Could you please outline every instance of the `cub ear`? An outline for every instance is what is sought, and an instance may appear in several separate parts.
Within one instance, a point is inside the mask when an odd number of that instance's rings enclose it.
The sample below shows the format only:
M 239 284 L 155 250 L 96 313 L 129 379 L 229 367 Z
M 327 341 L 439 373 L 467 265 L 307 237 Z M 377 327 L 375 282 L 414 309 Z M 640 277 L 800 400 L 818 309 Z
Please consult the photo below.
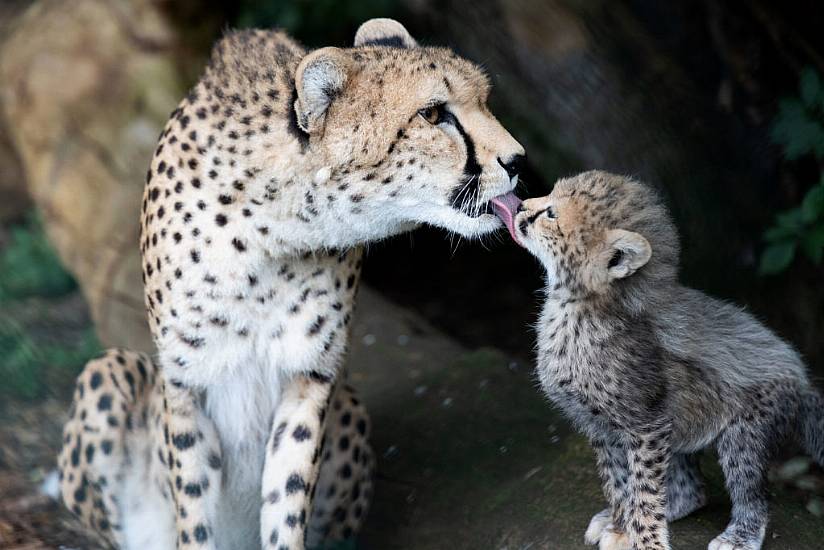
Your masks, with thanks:
M 648 262 L 652 253 L 650 244 L 643 236 L 637 233 L 620 229 L 608 230 L 606 237 L 608 258 L 607 272 L 610 279 L 616 279 L 628 277 L 634 273 Z
M 367 21 L 360 26 L 356 33 L 354 44 L 355 47 L 367 46 L 382 46 L 402 48 L 413 48 L 417 47 L 417 43 L 408 32 L 402 24 L 395 20 L 387 18 L 375 18 Z
M 350 60 L 342 50 L 332 47 L 327 47 L 315 51 L 304 57 L 298 65 L 295 77 L 295 83 L 298 96 L 294 106 L 299 126 L 307 133 L 311 133 L 322 126 L 325 114 L 332 102 L 345 88 L 350 70 Z

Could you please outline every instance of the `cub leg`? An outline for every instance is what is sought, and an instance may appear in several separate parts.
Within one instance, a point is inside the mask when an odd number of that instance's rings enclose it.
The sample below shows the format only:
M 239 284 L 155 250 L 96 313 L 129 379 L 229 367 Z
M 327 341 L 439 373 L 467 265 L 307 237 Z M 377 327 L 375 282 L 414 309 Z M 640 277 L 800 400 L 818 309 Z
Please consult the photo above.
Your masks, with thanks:
M 698 461 L 698 455 L 694 454 L 674 453 L 671 459 L 666 481 L 667 499 L 667 520 L 671 522 L 685 517 L 705 505 L 707 500 L 704 483 L 700 471 Z
M 282 550 L 303 550 L 313 491 L 316 485 L 322 448 L 326 414 L 333 387 L 333 378 L 316 375 L 296 375 L 285 383 L 266 446 L 261 487 L 262 504 L 260 516 L 261 540 L 263 548 Z
M 595 438 L 591 443 L 595 451 L 597 465 L 602 482 L 603 491 L 609 505 L 607 509 L 600 512 L 592 518 L 585 534 L 585 542 L 592 545 L 597 544 L 604 539 L 616 539 L 625 529 L 626 505 L 628 501 L 628 493 L 629 467 L 627 449 L 622 441 L 615 436 L 609 436 L 602 438 Z
M 769 462 L 775 449 L 786 437 L 790 428 L 790 420 L 796 416 L 799 399 L 793 388 L 779 388 L 774 385 L 762 391 L 756 391 L 751 400 L 752 410 L 732 421 L 718 438 L 717 447 L 719 458 L 732 504 L 731 520 L 723 533 L 710 542 L 709 550 L 760 550 L 765 535 L 768 518 L 767 487 L 767 473 Z
M 647 426 L 631 434 L 628 439 L 630 472 L 629 481 L 630 500 L 627 510 L 627 520 L 626 531 L 633 550 L 666 550 L 670 549 L 666 519 L 667 503 L 666 480 L 671 454 L 670 442 L 671 426 L 669 422 Z
M 767 488 L 766 488 L 768 455 L 762 447 L 761 435 L 754 431 L 751 426 L 739 421 L 729 426 L 720 437 L 717 446 L 719 458 L 732 504 L 732 518 L 724 532 L 713 540 L 709 545 L 709 550 L 760 550 L 765 534 L 768 517 Z
M 329 411 L 319 475 L 310 518 L 306 544 L 309 548 L 318 546 L 323 542 L 334 542 L 349 539 L 359 531 L 368 510 L 371 498 L 374 459 L 369 440 L 370 423 L 366 409 L 355 396 L 351 387 L 342 384 L 334 394 Z
M 219 438 L 213 424 L 198 407 L 198 395 L 192 390 L 177 384 L 163 382 L 161 388 L 164 398 L 164 433 L 169 471 L 169 489 L 173 496 L 176 512 L 177 548 L 211 550 L 215 548 L 213 526 L 221 485 L 221 458 Z

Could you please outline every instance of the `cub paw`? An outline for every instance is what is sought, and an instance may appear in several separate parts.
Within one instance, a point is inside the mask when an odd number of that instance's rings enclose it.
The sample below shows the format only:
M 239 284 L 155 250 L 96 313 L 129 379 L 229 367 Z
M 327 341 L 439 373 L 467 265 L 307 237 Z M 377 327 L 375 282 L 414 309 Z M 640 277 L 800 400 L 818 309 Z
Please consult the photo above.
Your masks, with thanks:
M 586 544 L 593 545 L 598 544 L 606 527 L 611 525 L 611 514 L 609 509 L 605 509 L 593 516 L 586 531 L 584 536 Z
M 613 525 L 608 525 L 601 534 L 599 545 L 599 550 L 631 550 L 632 546 L 628 537 L 625 533 L 614 530 Z
M 708 550 L 759 550 L 761 549 L 764 536 L 762 531 L 760 537 L 756 537 L 748 540 L 745 540 L 739 537 L 731 537 L 725 533 L 720 535 L 711 541 L 708 546 Z

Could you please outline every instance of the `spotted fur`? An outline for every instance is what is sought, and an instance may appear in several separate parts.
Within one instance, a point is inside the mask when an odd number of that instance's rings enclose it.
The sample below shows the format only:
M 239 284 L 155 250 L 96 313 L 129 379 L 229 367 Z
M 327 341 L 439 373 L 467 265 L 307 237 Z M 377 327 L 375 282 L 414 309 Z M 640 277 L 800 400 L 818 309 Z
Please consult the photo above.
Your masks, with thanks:
M 172 517 L 177 547 L 303 549 L 306 538 L 354 534 L 365 512 L 371 454 L 365 442 L 366 420 L 349 410 L 340 415 L 341 429 L 327 430 L 338 401 L 347 402 L 340 374 L 361 267 L 362 245 L 428 223 L 471 238 L 489 233 L 501 225 L 487 210 L 489 200 L 514 188 L 523 150 L 487 110 L 488 79 L 478 67 L 443 48 L 420 48 L 398 22 L 372 19 L 359 29 L 353 49 L 327 48 L 309 52 L 279 31 L 234 31 L 218 42 L 203 77 L 171 115 L 149 168 L 142 207 L 140 243 L 147 310 L 162 373 L 160 409 Z M 312 509 L 312 498 L 332 490 L 330 504 Z M 360 469 L 339 460 L 331 447 L 362 462 Z M 340 449 L 345 418 L 350 422 L 349 448 Z M 333 473 L 318 473 L 324 456 L 334 465 Z
M 175 531 L 172 486 L 179 486 L 190 499 L 209 499 L 215 507 L 222 481 L 223 460 L 219 441 L 215 433 L 198 433 L 191 443 L 208 447 L 206 474 L 200 480 L 192 481 L 176 476 L 170 479 L 170 456 L 166 442 L 169 436 L 164 423 L 164 397 L 168 392 L 164 387 L 163 375 L 148 355 L 113 348 L 87 364 L 77 381 L 69 422 L 65 425 L 63 445 L 58 461 L 61 495 L 64 503 L 96 537 L 101 546 L 109 548 L 172 548 L 178 542 L 187 545 L 209 535 L 196 525 L 190 530 Z M 369 442 L 369 417 L 350 386 L 339 386 L 335 392 L 325 432 L 314 511 L 311 517 L 296 520 L 307 525 L 309 546 L 319 546 L 322 542 L 348 540 L 358 531 L 370 505 L 374 460 Z M 271 506 L 290 496 L 288 487 L 271 489 L 248 508 Z M 292 426 L 287 423 L 282 429 L 274 431 L 283 438 L 304 439 L 307 428 L 301 425 Z M 279 539 L 278 529 L 272 526 L 267 543 Z M 291 488 L 303 489 L 302 482 L 292 480 Z M 188 513 L 185 503 L 181 503 L 179 511 Z M 189 442 L 178 440 L 177 444 L 185 446 Z
M 766 473 L 773 451 L 788 435 L 797 434 L 817 461 L 824 464 L 824 407 L 820 396 L 811 386 L 798 353 L 744 310 L 680 285 L 677 279 L 679 247 L 676 229 L 655 190 L 631 179 L 600 172 L 589 172 L 557 182 L 550 196 L 525 201 L 515 219 L 515 236 L 547 268 L 546 298 L 538 328 L 538 372 L 544 391 L 592 442 L 609 507 L 592 518 L 584 540 L 603 549 L 657 550 L 670 548 L 667 521 L 679 519 L 706 503 L 695 454 L 710 445 L 716 448 L 732 502 L 732 518 L 725 531 L 710 543 L 709 550 L 756 550 L 761 547 L 767 523 Z

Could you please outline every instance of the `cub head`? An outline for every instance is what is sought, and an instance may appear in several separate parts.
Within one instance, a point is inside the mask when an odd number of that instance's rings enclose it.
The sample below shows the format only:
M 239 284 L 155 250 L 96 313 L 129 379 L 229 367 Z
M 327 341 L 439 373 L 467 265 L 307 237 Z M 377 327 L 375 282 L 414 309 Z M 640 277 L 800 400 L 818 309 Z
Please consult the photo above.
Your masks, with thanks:
M 617 289 L 640 284 L 658 284 L 676 279 L 679 251 L 677 232 L 657 193 L 650 187 L 628 178 L 597 171 L 592 171 L 558 181 L 550 195 L 523 201 L 509 225 L 513 238 L 541 261 L 547 272 L 550 290 L 563 290 L 574 296 L 603 295 Z
M 370 222 L 362 225 L 365 238 L 381 237 L 424 222 L 470 237 L 481 235 L 501 226 L 489 207 L 491 199 L 510 193 L 517 183 L 518 172 L 525 158 L 522 146 L 505 130 L 486 106 L 490 82 L 479 66 L 459 57 L 447 48 L 420 47 L 400 23 L 387 19 L 373 19 L 363 24 L 357 32 L 353 48 L 324 48 L 311 52 L 300 61 L 295 74 L 296 96 L 294 100 L 295 120 L 308 141 L 308 148 L 321 159 L 325 184 L 336 189 L 353 214 Z

